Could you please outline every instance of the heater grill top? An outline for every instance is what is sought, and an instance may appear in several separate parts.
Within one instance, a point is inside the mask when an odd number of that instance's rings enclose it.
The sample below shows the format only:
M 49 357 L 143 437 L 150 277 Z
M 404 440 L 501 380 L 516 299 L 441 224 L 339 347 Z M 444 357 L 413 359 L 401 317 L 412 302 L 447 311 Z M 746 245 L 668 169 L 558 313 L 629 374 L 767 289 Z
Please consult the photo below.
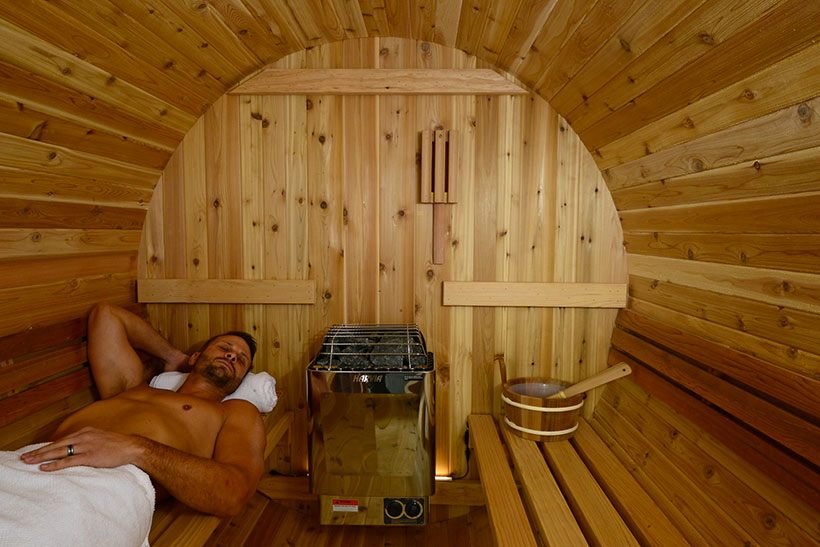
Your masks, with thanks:
M 325 337 L 322 346 L 310 368 L 316 370 L 369 371 L 377 370 L 390 371 L 420 371 L 432 369 L 432 359 L 428 355 L 423 335 L 415 324 L 339 324 L 331 327 Z

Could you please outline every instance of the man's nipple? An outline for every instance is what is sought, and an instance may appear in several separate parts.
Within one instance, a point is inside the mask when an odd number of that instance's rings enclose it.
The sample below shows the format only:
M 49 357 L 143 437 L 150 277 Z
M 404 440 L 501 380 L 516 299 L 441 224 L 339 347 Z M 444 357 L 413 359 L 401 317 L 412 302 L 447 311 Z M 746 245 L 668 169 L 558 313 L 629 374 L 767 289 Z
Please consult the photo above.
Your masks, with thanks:
M 188 404 L 184 404 L 182 407 L 183 410 L 186 411 L 190 410 L 192 407 L 192 406 Z

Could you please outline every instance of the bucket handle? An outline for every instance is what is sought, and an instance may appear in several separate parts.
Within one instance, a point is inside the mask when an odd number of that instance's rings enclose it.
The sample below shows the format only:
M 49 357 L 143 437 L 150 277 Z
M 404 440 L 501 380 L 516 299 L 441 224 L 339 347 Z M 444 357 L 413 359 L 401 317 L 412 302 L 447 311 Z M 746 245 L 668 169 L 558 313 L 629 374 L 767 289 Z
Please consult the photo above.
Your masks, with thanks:
M 502 383 L 503 387 L 507 385 L 507 380 L 505 360 L 503 354 L 497 354 L 494 358 L 494 362 L 498 362 L 499 364 L 501 376 Z

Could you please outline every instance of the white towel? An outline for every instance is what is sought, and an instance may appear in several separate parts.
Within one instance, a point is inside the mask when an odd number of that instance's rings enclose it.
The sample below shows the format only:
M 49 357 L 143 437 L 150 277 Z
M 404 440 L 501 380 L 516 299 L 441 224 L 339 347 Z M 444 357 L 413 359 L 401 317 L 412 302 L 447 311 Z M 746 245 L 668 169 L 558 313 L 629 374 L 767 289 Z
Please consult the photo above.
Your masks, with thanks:
M 49 546 L 147 546 L 154 508 L 155 492 L 148 475 L 132 464 L 108 469 L 79 466 L 51 472 L 41 471 L 38 465 L 29 465 L 20 460 L 21 454 L 48 444 L 42 443 L 10 452 L 0 452 L 0 545 L 20 547 Z
M 274 378 L 264 371 L 257 373 L 248 373 L 239 386 L 234 392 L 222 400 L 240 399 L 245 400 L 255 405 L 261 413 L 270 412 L 276 406 L 278 399 L 275 389 L 276 382 Z M 189 373 L 175 372 L 165 372 L 153 378 L 150 383 L 151 387 L 175 391 L 185 382 Z

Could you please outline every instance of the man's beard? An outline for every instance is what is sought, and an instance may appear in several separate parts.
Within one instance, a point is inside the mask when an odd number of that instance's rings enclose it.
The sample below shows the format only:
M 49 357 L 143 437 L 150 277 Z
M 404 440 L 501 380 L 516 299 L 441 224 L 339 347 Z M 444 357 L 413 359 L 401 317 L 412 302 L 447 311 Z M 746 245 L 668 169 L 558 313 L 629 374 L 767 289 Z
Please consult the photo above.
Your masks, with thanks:
M 201 355 L 196 364 L 200 366 L 200 361 L 202 362 L 200 368 L 200 375 L 216 387 L 225 390 L 229 393 L 233 391 L 237 386 L 231 384 L 237 384 L 236 379 L 236 374 L 232 375 L 228 369 L 209 358 Z

